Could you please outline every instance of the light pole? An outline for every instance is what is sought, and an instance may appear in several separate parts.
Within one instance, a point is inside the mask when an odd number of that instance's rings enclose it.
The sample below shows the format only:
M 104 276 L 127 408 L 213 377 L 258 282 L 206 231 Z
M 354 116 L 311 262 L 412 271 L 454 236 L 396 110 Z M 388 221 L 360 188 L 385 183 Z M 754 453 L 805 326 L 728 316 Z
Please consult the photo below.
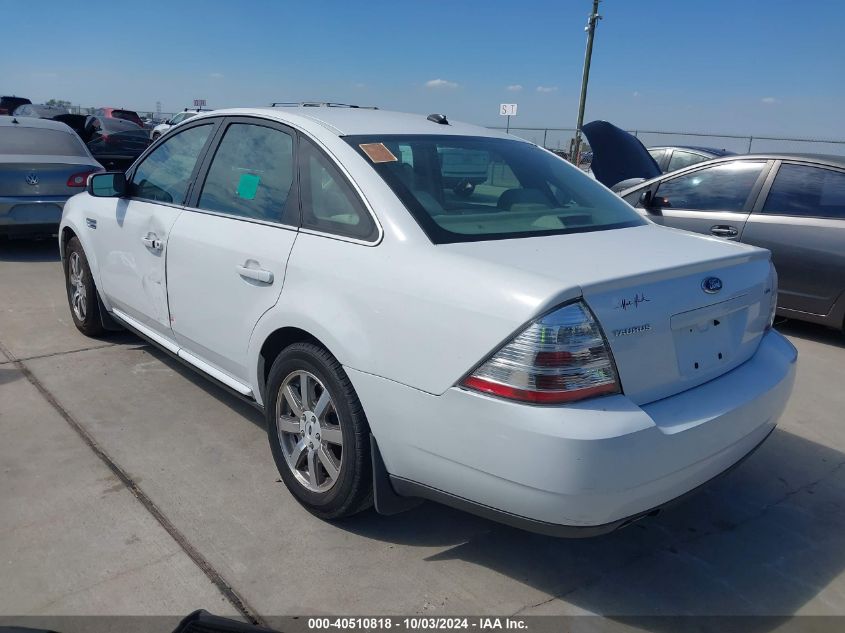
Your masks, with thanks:
M 583 122 L 590 68 L 595 28 L 597 21 L 603 17 L 598 14 L 598 7 L 600 0 L 593 0 L 593 6 L 591 14 L 588 17 L 588 22 L 585 29 L 587 32 L 587 41 L 585 57 L 583 69 L 582 80 L 579 104 L 579 109 L 574 144 L 571 159 L 576 166 L 579 165 L 581 140 L 581 133 Z

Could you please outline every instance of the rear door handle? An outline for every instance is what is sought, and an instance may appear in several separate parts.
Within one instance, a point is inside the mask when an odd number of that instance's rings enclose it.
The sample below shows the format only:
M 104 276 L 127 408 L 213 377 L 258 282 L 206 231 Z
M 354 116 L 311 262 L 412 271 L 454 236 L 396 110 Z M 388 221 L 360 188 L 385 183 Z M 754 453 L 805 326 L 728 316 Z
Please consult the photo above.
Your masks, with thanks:
M 735 227 L 727 225 L 716 225 L 711 227 L 710 231 L 712 235 L 723 237 L 736 237 L 739 233 L 738 229 Z
M 235 267 L 240 276 L 266 284 L 273 284 L 274 276 L 271 271 L 255 267 L 250 267 L 246 265 L 239 265 Z M 249 261 L 244 264 L 248 264 L 251 262 Z
M 154 251 L 161 251 L 163 247 L 162 241 L 158 239 L 154 233 L 149 233 L 140 239 L 146 247 Z

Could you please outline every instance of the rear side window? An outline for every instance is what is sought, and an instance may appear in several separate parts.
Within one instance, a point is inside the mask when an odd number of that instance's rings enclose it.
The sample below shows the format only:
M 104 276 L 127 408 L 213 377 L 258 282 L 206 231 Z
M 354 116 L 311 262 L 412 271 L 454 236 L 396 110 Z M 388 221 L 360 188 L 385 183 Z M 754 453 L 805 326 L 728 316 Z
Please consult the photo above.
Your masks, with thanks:
M 203 209 L 259 220 L 295 224 L 297 211 L 295 197 L 290 194 L 294 178 L 293 139 L 289 134 L 274 128 L 251 124 L 233 123 L 227 128 L 211 163 L 197 206 Z
M 162 202 L 177 204 L 183 203 L 196 162 L 213 128 L 212 123 L 188 129 L 170 136 L 140 163 L 133 176 L 130 190 L 133 197 Z
M 673 171 L 708 160 L 706 157 L 695 153 L 678 150 L 674 150 L 666 171 Z
M 11 126 L 5 126 L 0 133 L 0 154 L 76 156 L 88 156 L 84 146 L 79 138 L 69 130 L 66 132 L 58 130 Z
M 681 209 L 741 212 L 765 164 L 761 161 L 737 161 L 717 165 L 699 170 L 665 181 L 658 187 L 656 195 L 664 198 L 663 207 Z
M 502 239 L 615 229 L 645 224 L 644 220 L 622 200 L 580 171 L 554 155 L 526 142 L 501 138 L 435 135 L 387 136 L 350 136 L 345 138 L 389 185 L 434 243 L 445 243 Z
M 309 141 L 302 136 L 300 146 L 300 167 L 302 214 L 302 226 L 323 232 L 364 240 L 374 240 L 379 233 L 373 219 L 349 183 L 328 158 Z
M 780 215 L 845 219 L 845 173 L 827 169 L 802 165 L 783 164 L 778 171 L 762 210 L 763 213 Z

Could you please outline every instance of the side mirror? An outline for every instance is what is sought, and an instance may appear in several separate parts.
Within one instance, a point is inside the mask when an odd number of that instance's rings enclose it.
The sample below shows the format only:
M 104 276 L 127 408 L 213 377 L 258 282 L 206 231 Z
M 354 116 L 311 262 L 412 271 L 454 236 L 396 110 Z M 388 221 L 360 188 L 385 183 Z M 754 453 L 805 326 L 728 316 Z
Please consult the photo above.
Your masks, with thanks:
M 125 173 L 120 172 L 93 173 L 89 178 L 87 184 L 87 192 L 94 197 L 121 197 L 125 195 L 127 187 Z
M 164 122 L 165 125 L 169 125 L 171 124 L 171 120 L 170 119 L 166 119 Z
M 641 193 L 638 200 L 639 205 L 644 208 L 649 208 L 652 204 L 652 192 L 647 189 Z

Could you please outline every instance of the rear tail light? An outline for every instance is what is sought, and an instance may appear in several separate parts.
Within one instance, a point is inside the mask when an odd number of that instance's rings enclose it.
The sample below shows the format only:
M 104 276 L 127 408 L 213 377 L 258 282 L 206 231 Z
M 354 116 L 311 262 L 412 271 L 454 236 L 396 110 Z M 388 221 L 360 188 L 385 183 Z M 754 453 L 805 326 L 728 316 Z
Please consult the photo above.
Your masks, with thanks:
M 66 183 L 68 187 L 83 187 L 86 185 L 88 176 L 100 170 L 89 170 L 84 172 L 80 172 L 72 175 L 68 178 L 67 183 Z
M 615 365 L 601 329 L 588 307 L 579 301 L 564 306 L 532 322 L 464 379 L 461 386 L 509 399 L 539 404 L 561 404 L 596 396 L 621 392 Z

